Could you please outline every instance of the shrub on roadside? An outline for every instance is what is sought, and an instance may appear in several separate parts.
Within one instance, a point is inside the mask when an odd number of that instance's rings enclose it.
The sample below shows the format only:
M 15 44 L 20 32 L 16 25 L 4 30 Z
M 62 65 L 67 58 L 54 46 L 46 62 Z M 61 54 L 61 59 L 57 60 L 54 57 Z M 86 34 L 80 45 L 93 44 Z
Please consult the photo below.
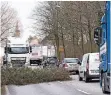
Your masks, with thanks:
M 17 85 L 22 85 L 31 84 L 45 82 L 57 81 L 61 81 L 70 80 L 71 79 L 68 72 L 62 69 L 55 68 L 49 69 L 35 69 L 33 70 L 29 68 L 9 68 L 7 69 L 1 69 L 1 84 L 4 85 L 8 85 L 12 84 Z

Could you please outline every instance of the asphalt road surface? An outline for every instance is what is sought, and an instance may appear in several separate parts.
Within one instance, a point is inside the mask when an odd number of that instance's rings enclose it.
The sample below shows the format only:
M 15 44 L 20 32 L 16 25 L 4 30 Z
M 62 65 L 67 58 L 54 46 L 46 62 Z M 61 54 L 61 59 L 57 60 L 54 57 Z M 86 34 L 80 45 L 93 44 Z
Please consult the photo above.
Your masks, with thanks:
M 67 81 L 61 82 L 59 81 L 55 82 L 43 83 L 30 85 L 22 86 L 14 86 L 12 85 L 8 86 L 6 90 L 7 90 L 7 94 L 5 95 L 104 95 L 101 90 L 100 85 L 99 87 L 99 82 L 98 80 L 94 80 L 88 83 L 86 83 L 83 81 L 79 82 L 81 81 L 78 81 L 78 76 L 76 75 L 72 75 L 74 76 L 70 76 L 74 79 L 71 81 Z M 104 94 L 107 95 L 109 94 Z

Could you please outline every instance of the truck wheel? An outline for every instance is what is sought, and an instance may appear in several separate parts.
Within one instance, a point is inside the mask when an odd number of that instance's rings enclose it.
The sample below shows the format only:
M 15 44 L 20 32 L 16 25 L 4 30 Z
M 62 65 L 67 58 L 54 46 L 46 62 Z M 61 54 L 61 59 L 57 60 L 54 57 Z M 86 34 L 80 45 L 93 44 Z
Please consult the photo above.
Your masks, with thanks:
M 85 72 L 84 79 L 86 83 L 90 80 L 87 78 L 87 76 Z
M 82 82 L 83 78 L 79 76 L 81 75 L 78 75 L 79 79 L 80 82 L 81 80 Z
M 103 73 L 101 77 L 102 85 L 102 91 L 105 95 L 107 93 L 106 88 L 105 75 Z

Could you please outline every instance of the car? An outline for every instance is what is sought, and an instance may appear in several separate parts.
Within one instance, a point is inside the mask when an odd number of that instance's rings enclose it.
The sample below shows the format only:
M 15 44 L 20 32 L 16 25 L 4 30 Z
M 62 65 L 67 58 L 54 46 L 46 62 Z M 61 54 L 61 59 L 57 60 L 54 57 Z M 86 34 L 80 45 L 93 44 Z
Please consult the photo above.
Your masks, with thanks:
M 70 72 L 76 72 L 78 75 L 78 71 L 79 65 L 78 66 L 79 59 L 77 58 L 64 58 L 61 65 L 59 66 L 65 69 Z
M 91 79 L 94 79 L 99 78 L 99 66 L 100 64 L 99 53 L 87 53 L 83 55 L 82 63 L 80 64 L 79 69 L 79 81 L 82 81 L 84 79 L 85 82 L 87 82 Z
M 44 67 L 49 66 L 53 66 L 57 67 L 59 63 L 58 59 L 56 58 L 58 57 L 46 57 L 48 58 L 43 61 Z

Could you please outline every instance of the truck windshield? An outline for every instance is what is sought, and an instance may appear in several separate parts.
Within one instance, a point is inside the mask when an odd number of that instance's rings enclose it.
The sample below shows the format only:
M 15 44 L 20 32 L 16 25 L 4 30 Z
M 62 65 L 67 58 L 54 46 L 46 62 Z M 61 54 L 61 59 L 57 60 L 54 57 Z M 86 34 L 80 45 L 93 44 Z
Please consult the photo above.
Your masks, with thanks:
M 8 53 L 13 54 L 20 54 L 29 53 L 29 47 L 11 47 L 9 48 L 8 49 Z

